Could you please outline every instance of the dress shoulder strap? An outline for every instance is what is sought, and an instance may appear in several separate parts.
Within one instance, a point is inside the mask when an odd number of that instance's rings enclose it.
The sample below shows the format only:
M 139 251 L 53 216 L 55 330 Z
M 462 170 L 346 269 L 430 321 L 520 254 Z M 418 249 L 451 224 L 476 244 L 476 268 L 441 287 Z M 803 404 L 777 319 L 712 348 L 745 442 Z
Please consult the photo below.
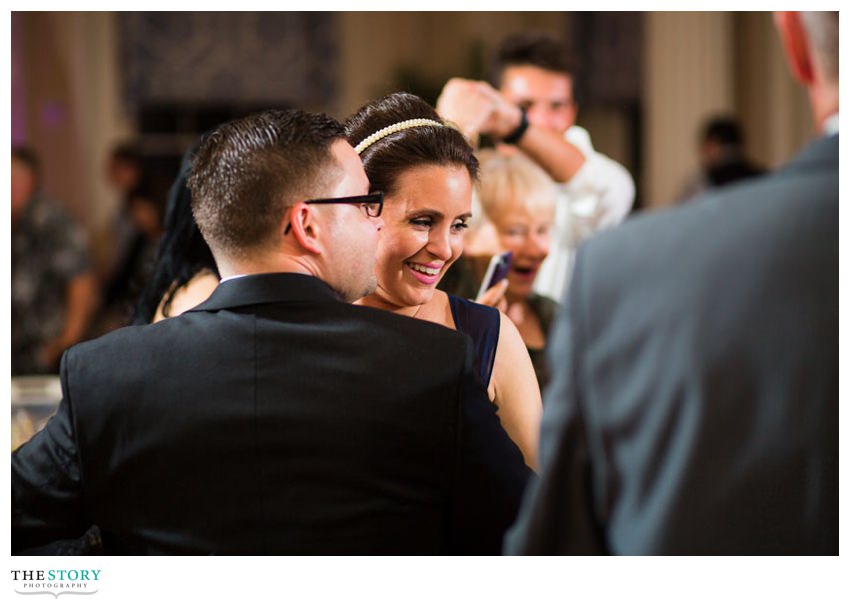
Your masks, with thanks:
M 453 320 L 458 331 L 472 337 L 475 349 L 475 364 L 478 377 L 485 388 L 489 385 L 494 363 L 500 328 L 500 315 L 498 310 L 492 307 L 479 304 L 469 300 L 449 294 L 449 298 Z

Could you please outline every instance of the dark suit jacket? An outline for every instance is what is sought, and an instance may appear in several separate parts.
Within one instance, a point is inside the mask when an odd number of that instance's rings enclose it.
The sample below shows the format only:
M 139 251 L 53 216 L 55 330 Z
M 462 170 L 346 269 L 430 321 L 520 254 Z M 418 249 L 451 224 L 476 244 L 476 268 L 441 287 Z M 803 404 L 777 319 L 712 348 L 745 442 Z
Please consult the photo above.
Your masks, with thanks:
M 786 168 L 771 176 L 710 194 L 692 206 L 639 218 L 588 242 L 579 253 L 565 311 L 551 340 L 554 384 L 546 394 L 540 452 L 542 469 L 539 483 L 531 483 L 517 525 L 508 533 L 507 550 L 512 553 L 733 554 L 838 554 L 838 136 L 818 140 Z
M 204 304 L 181 316 L 153 325 L 126 328 L 68 350 L 61 366 L 63 397 L 58 413 L 39 434 L 12 455 L 12 551 L 82 534 L 93 523 L 101 528 L 106 552 L 143 553 L 327 554 L 498 553 L 505 528 L 514 520 L 527 472 L 520 453 L 501 428 L 494 408 L 474 379 L 472 344 L 467 337 L 440 326 L 338 301 L 326 283 L 304 275 L 274 274 L 244 277 L 223 283 Z

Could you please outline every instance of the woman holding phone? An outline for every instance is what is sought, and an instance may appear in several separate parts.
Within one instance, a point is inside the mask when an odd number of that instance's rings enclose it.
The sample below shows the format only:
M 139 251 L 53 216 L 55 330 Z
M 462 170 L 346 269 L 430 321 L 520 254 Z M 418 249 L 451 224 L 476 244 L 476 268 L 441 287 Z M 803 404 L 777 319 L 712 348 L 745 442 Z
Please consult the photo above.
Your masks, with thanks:
M 384 192 L 384 225 L 376 260 L 377 290 L 357 303 L 440 324 L 470 335 L 476 347 L 478 375 L 492 402 L 497 405 L 500 420 L 507 433 L 520 449 L 528 465 L 535 469 L 537 461 L 537 438 L 542 407 L 540 393 L 528 353 L 515 325 L 498 310 L 446 294 L 436 289 L 437 284 L 462 253 L 464 233 L 470 216 L 473 186 L 478 170 L 478 162 L 471 147 L 460 132 L 445 124 L 430 105 L 412 94 L 395 93 L 366 105 L 345 122 L 347 139 L 359 153 L 372 188 Z
M 511 262 L 507 277 L 507 289 L 484 303 L 496 305 L 514 322 L 529 352 L 541 390 L 548 384 L 550 373 L 545 355 L 546 337 L 558 306 L 553 299 L 533 293 L 532 287 L 539 268 L 548 255 L 550 238 L 555 218 L 556 194 L 552 180 L 537 164 L 518 152 L 507 154 L 490 149 L 479 152 L 481 177 L 478 192 L 483 215 L 492 225 L 497 250 L 511 252 Z

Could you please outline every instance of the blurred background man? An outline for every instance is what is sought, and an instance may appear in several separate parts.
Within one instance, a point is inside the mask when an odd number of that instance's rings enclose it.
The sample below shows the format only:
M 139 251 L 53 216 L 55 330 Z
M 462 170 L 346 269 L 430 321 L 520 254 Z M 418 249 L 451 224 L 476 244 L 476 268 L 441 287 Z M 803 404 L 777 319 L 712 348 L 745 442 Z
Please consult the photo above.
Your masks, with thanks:
M 746 157 L 743 127 L 738 119 L 733 116 L 714 116 L 706 121 L 701 130 L 698 145 L 700 167 L 696 173 L 688 179 L 680 195 L 681 200 L 690 199 L 710 188 L 724 185 L 763 174 L 766 170 Z
M 594 149 L 588 132 L 575 124 L 578 108 L 573 85 L 577 65 L 562 42 L 550 36 L 532 33 L 508 37 L 498 49 L 492 71 L 493 87 L 484 82 L 454 78 L 446 84 L 436 107 L 443 116 L 456 123 L 472 138 L 485 133 L 504 144 L 515 145 L 537 162 L 559 185 L 560 193 L 555 219 L 556 232 L 549 255 L 540 269 L 534 285 L 535 291 L 557 300 L 561 298 L 569 276 L 574 252 L 580 242 L 598 230 L 618 224 L 626 217 L 634 202 L 635 190 L 633 179 L 624 167 Z
M 12 148 L 11 167 L 11 201 L 12 205 L 11 270 L 11 359 L 12 375 L 56 373 L 59 359 L 65 349 L 82 339 L 87 329 L 91 312 L 96 301 L 96 283 L 90 263 L 85 234 L 73 218 L 58 204 L 48 199 L 41 190 L 39 163 L 36 153 L 26 147 Z

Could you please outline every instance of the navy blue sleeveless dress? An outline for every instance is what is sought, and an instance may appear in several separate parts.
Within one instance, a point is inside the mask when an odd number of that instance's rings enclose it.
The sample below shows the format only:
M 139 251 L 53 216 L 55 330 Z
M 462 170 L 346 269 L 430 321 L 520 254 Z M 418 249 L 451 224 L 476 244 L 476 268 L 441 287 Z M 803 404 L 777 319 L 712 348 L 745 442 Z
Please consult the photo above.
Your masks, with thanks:
M 475 366 L 478 377 L 486 390 L 489 383 L 493 368 L 500 327 L 500 312 L 495 308 L 479 304 L 461 297 L 448 294 L 453 319 L 457 330 L 471 337 L 475 347 Z

